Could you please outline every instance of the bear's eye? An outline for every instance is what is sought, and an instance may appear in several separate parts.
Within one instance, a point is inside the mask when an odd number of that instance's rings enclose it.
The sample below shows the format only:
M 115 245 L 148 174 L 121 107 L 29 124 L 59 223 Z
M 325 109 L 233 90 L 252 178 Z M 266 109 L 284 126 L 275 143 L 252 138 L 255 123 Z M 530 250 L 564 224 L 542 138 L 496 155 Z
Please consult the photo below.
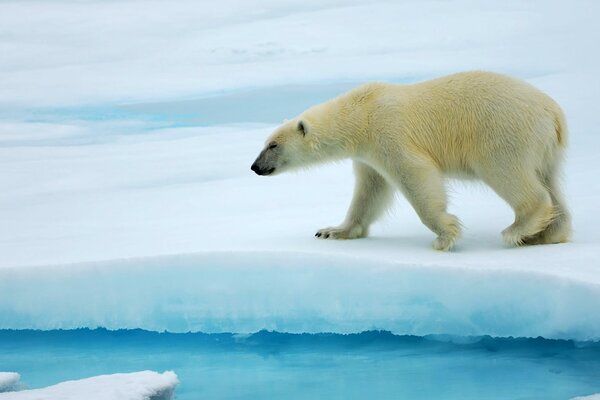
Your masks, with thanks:
M 269 149 L 273 149 L 277 147 L 278 145 L 275 143 L 273 143 L 269 145 L 268 148 Z

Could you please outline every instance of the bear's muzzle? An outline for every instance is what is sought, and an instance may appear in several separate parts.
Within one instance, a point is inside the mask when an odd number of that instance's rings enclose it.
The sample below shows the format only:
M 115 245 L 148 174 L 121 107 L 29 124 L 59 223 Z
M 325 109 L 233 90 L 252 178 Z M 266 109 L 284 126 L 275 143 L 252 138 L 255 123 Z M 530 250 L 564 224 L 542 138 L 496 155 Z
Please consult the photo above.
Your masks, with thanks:
M 251 169 L 253 171 L 258 175 L 264 176 L 269 175 L 274 172 L 275 168 L 270 168 L 266 169 L 262 168 L 259 167 L 256 162 L 252 164 Z

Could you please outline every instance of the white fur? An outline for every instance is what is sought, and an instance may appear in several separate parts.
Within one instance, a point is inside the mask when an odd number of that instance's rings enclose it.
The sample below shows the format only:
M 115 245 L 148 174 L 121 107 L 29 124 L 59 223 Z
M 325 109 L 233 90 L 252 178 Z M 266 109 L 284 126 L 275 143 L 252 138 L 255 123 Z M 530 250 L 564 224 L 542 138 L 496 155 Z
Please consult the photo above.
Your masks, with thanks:
M 356 181 L 354 196 L 345 220 L 340 226 L 322 229 L 317 232 L 318 238 L 349 239 L 367 236 L 369 227 L 390 205 L 395 188 L 400 190 L 416 210 L 422 222 L 438 236 L 432 245 L 439 250 L 449 250 L 460 236 L 460 222 L 455 216 L 447 213 L 447 197 L 443 182 L 445 176 L 479 179 L 487 184 L 515 210 L 515 222 L 503 231 L 504 241 L 511 245 L 568 242 L 571 230 L 569 213 L 560 190 L 559 177 L 567 136 L 566 123 L 561 109 L 551 98 L 527 83 L 501 75 L 487 72 L 465 72 L 411 85 L 372 83 L 361 86 L 332 100 L 308 109 L 296 118 L 286 122 L 267 140 L 267 146 L 254 165 L 274 173 L 327 161 L 353 158 Z M 268 145 L 278 145 L 269 151 Z

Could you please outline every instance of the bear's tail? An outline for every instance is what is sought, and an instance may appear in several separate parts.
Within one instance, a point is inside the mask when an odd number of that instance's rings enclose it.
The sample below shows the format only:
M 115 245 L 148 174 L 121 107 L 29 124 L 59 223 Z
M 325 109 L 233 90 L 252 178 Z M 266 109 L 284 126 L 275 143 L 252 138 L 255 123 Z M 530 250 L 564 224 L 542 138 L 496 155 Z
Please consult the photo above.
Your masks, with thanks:
M 566 122 L 566 118 L 561 108 L 556 104 L 555 117 L 555 128 L 557 140 L 559 147 L 563 148 L 567 148 L 568 138 L 568 130 Z

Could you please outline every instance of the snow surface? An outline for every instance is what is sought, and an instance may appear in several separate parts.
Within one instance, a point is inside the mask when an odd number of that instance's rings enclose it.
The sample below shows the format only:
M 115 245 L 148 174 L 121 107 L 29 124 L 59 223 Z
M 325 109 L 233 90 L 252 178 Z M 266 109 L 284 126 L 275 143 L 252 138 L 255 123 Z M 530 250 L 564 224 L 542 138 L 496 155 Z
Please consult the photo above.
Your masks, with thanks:
M 20 378 L 20 374 L 13 372 L 0 372 L 0 393 L 12 391 L 17 389 L 19 384 Z
M 570 400 L 600 400 L 600 392 L 599 394 L 589 395 L 591 396 L 586 396 L 576 397 Z
M 36 389 L 0 394 L 0 399 L 5 400 L 52 400 L 56 399 L 67 400 L 79 400 L 83 399 L 92 400 L 172 400 L 176 386 L 179 382 L 175 373 L 171 371 L 160 373 L 149 371 L 142 371 L 133 373 L 95 376 L 90 378 L 63 382 L 56 385 L 40 389 Z
M 0 4 L 0 24 L 2 36 L 2 80 L 0 102 L 2 106 L 50 106 L 176 98 L 239 88 L 350 79 L 364 79 L 432 75 L 457 70 L 482 68 L 509 71 L 530 77 L 562 72 L 574 65 L 593 73 L 595 66 L 583 64 L 581 58 L 591 56 L 596 42 L 595 29 L 597 5 L 594 0 L 583 0 L 571 2 L 537 0 L 525 2 L 513 0 L 497 4 L 470 0 L 438 1 L 364 2 L 353 0 L 260 0 L 252 2 L 224 0 L 209 7 L 192 0 L 180 1 L 175 8 L 166 0 L 151 1 L 142 7 L 134 0 L 116 2 L 38 1 L 24 2 L 13 0 Z
M 4 2 L 0 3 L 1 71 L 0 92 L 0 328 L 138 327 L 152 329 L 250 332 L 265 328 L 289 331 L 355 331 L 377 327 L 401 334 L 482 334 L 587 339 L 600 339 L 600 269 L 599 204 L 600 198 L 597 97 L 600 87 L 600 58 L 596 52 L 598 1 L 510 1 L 499 4 L 462 0 L 445 2 L 261 1 L 249 3 L 225 0 L 208 10 L 200 3 L 157 0 L 140 7 L 138 2 Z M 280 120 L 359 82 L 373 79 L 409 82 L 467 69 L 490 69 L 526 79 L 554 97 L 566 111 L 571 133 L 566 172 L 567 197 L 574 216 L 575 232 L 573 244 L 510 249 L 503 246 L 499 232 L 513 221 L 512 210 L 485 187 L 453 183 L 451 211 L 461 218 L 466 229 L 456 251 L 441 254 L 430 249 L 433 234 L 424 227 L 405 200 L 399 199 L 395 212 L 373 228 L 371 238 L 353 241 L 323 241 L 312 238 L 317 229 L 341 222 L 351 197 L 353 181 L 349 162 L 271 178 L 257 177 L 248 169 L 269 133 Z

